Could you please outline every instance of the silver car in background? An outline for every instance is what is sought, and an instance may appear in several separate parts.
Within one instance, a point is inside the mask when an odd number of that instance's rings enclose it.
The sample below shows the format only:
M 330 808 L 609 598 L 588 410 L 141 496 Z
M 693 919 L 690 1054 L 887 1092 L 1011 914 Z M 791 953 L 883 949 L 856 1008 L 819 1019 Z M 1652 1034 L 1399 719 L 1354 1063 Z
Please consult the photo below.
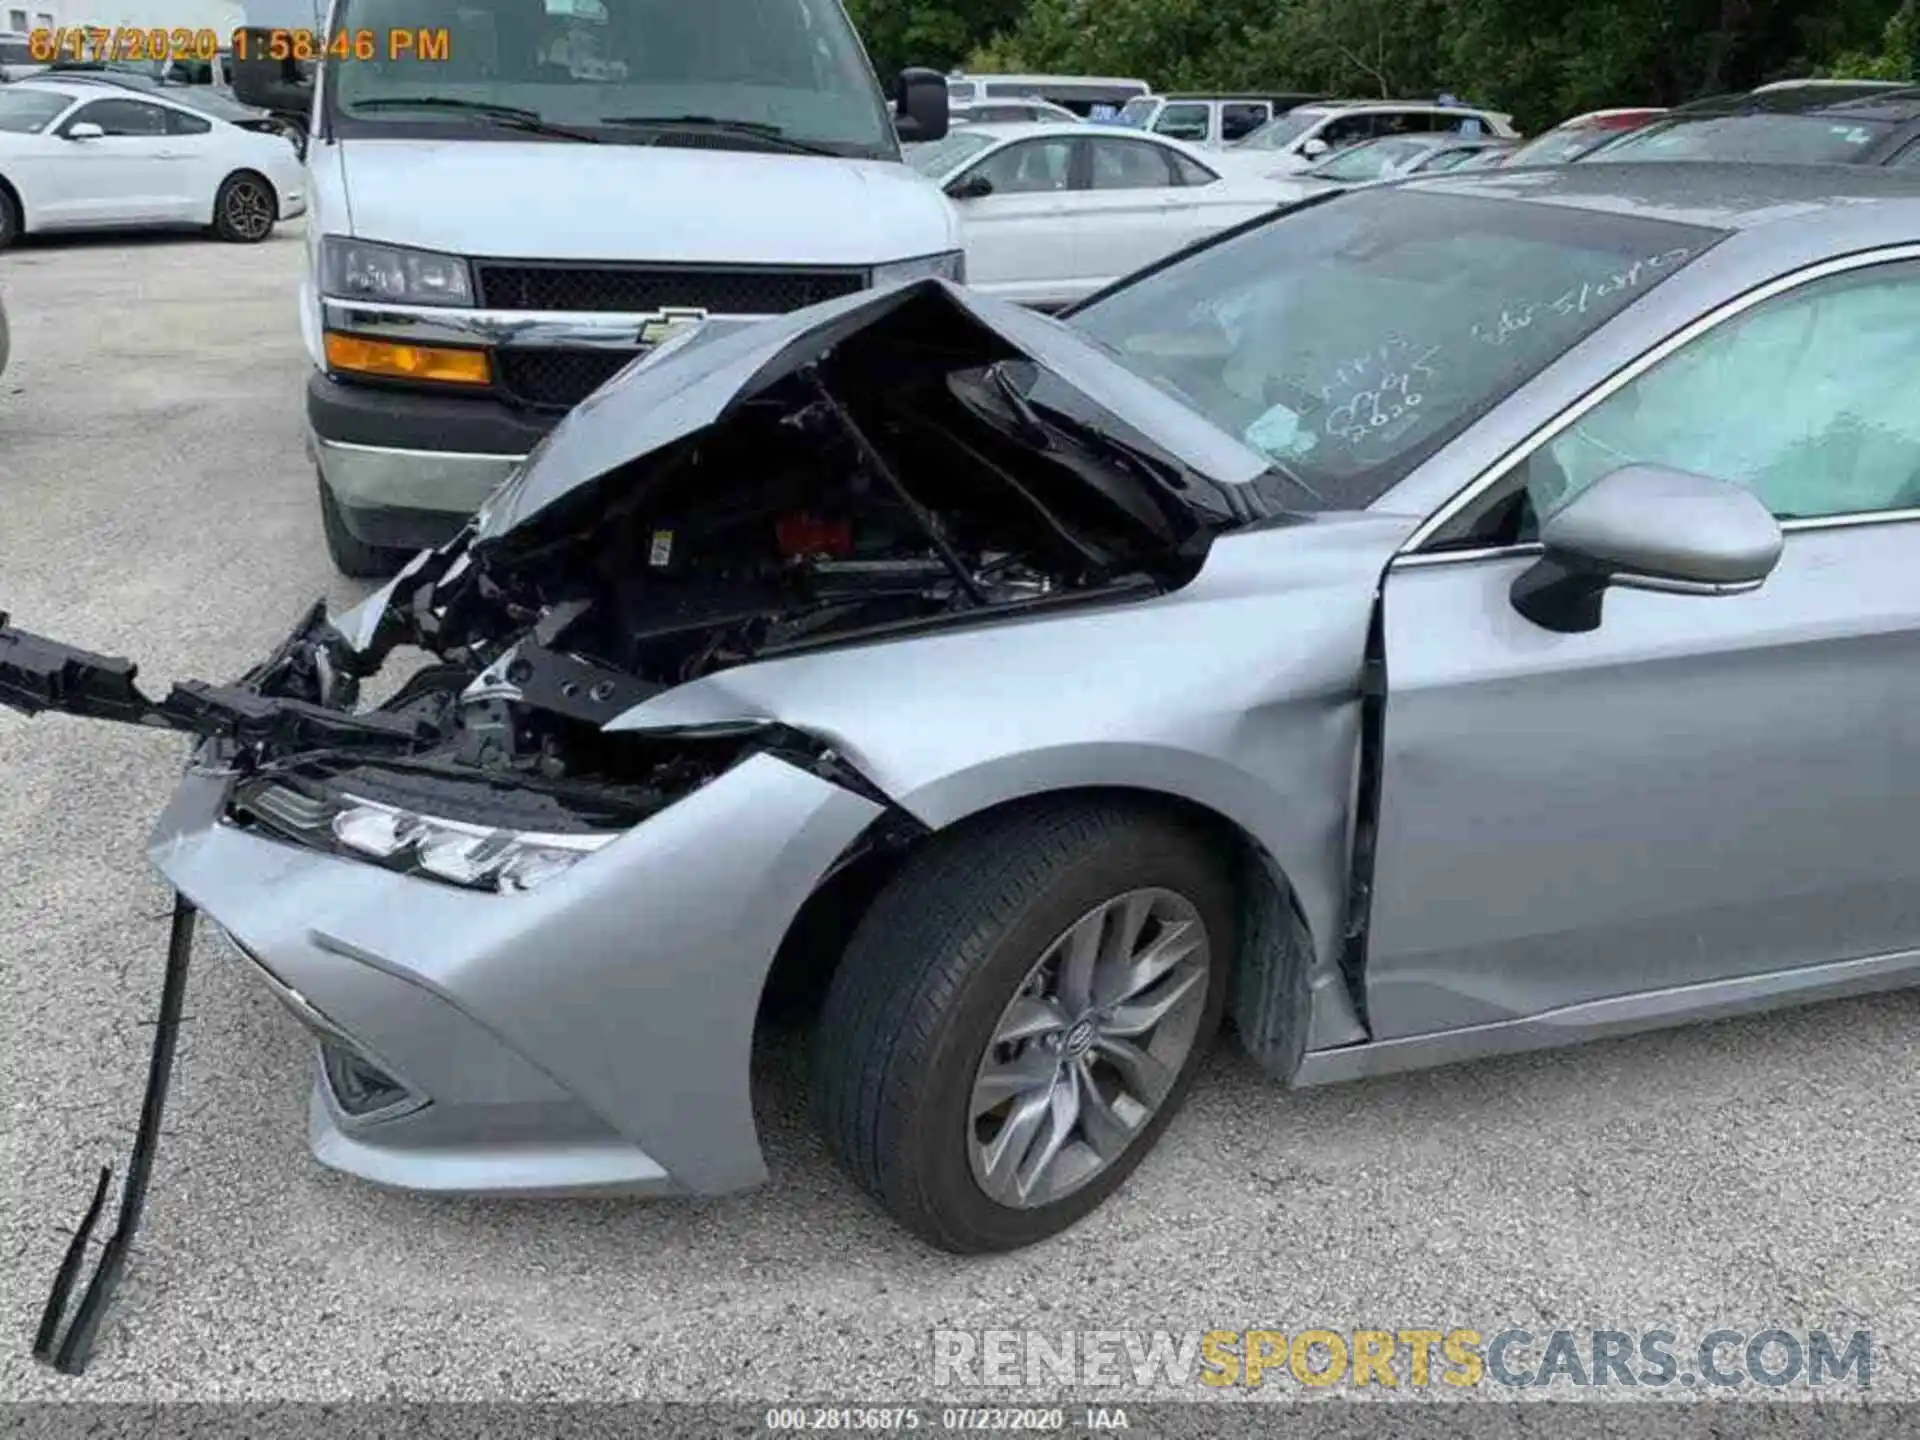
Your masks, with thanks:
M 957 1251 L 1005 1250 L 1058 1232 L 1113 1193 L 1170 1121 L 1222 1019 L 1277 1082 L 1309 1085 L 1915 982 L 1920 960 L 1920 192 L 1879 171 L 1625 164 L 1443 176 L 1322 196 L 1171 259 L 1055 321 L 932 280 L 858 295 L 733 331 L 687 331 L 579 406 L 459 536 L 349 613 L 314 612 L 240 683 L 140 696 L 127 664 L 0 628 L 0 698 L 16 706 L 170 725 L 204 738 L 151 843 L 160 872 L 217 923 L 319 1041 L 311 1140 L 322 1161 L 379 1183 L 428 1191 L 720 1193 L 763 1179 L 747 1066 L 762 1003 L 782 993 L 822 996 L 810 1084 L 825 1140 L 861 1185 L 927 1241 Z M 428 657 L 385 702 L 360 705 L 358 687 L 403 645 Z

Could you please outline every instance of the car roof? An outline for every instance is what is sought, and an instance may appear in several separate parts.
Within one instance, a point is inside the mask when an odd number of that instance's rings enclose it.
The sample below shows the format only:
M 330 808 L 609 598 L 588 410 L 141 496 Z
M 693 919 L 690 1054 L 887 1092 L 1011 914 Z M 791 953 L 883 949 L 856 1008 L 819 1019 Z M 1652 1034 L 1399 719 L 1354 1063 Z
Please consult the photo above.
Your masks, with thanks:
M 12 90 L 58 94 L 70 100 L 77 100 L 98 96 L 101 92 L 101 86 L 95 82 L 84 80 L 51 79 L 44 72 L 12 83 L 7 87 Z
M 42 73 L 11 83 L 7 88 L 58 94 L 71 100 L 110 98 L 126 98 L 153 102 L 163 107 L 179 110 L 205 119 L 229 120 L 226 114 L 200 108 L 190 100 L 179 99 L 166 87 L 125 86 L 89 73 L 56 79 Z M 252 108 L 233 102 L 238 109 L 248 110 Z
M 1290 116 L 1322 114 L 1331 115 L 1356 112 L 1387 111 L 1413 111 L 1481 116 L 1505 121 L 1511 118 L 1507 113 L 1484 106 L 1433 100 L 1372 100 L 1328 99 L 1301 104 L 1286 112 Z
M 1266 102 L 1280 102 L 1299 105 L 1321 102 L 1326 97 L 1310 92 L 1256 91 L 1196 91 L 1192 92 L 1171 92 L 1146 98 L 1175 101 Z
M 1628 214 L 1729 231 L 1750 231 L 1820 213 L 1831 228 L 1841 229 L 1853 211 L 1868 207 L 1899 218 L 1920 242 L 1920 177 L 1880 167 L 1713 162 L 1620 161 L 1609 164 L 1487 170 L 1419 177 L 1397 183 L 1416 190 L 1468 194 L 1570 209 Z
M 1674 119 L 1692 116 L 1777 113 L 1829 115 L 1847 119 L 1906 121 L 1920 118 L 1920 85 L 1868 90 L 1847 82 L 1814 82 L 1781 88 L 1709 97 L 1677 107 L 1667 113 Z
M 1189 148 L 1171 137 L 1124 127 L 1098 126 L 1076 121 L 997 122 L 968 123 L 964 128 L 965 134 L 983 136 L 993 140 L 1042 137 L 1055 135 L 1076 138 L 1091 136 L 1139 139 L 1184 150 Z

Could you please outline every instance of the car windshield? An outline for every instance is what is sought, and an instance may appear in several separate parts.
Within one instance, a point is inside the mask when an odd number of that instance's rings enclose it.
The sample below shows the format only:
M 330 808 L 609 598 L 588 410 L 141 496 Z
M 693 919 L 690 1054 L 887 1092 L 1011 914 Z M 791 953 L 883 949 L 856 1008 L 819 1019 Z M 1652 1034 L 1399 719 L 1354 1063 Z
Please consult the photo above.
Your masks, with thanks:
M 1311 173 L 1317 177 L 1350 182 L 1362 182 L 1376 179 L 1431 147 L 1430 143 L 1411 137 L 1400 137 L 1381 140 L 1349 148 L 1314 168 Z
M 1891 122 L 1831 115 L 1750 113 L 1735 115 L 1672 117 L 1651 123 L 1592 154 L 1591 161 L 1685 160 L 1772 163 L 1848 163 L 1858 160 L 1892 130 Z
M 1159 102 L 1156 98 L 1142 97 L 1128 101 L 1113 118 L 1112 123 L 1135 128 L 1144 128 L 1154 114 Z
M 0 132 L 28 134 L 38 132 L 72 103 L 66 96 L 46 91 L 31 90 L 10 86 L 0 90 Z
M 1481 413 L 1721 237 L 1721 232 L 1599 211 L 1388 187 L 1342 192 L 1212 245 L 1090 303 L 1067 322 L 1137 373 L 1274 460 L 1325 508 L 1363 508 Z
M 895 158 L 899 153 L 892 122 L 858 39 L 836 0 L 435 0 L 347 0 L 335 27 L 372 38 L 372 58 L 325 62 L 334 113 L 353 127 L 455 127 L 506 132 L 549 126 L 607 141 Z
M 1610 139 L 1620 136 L 1624 132 L 1592 126 L 1579 126 L 1550 131 L 1515 149 L 1506 163 L 1511 166 L 1544 165 L 1562 164 L 1578 158 Z
M 934 179 L 942 179 L 963 163 L 995 143 L 991 137 L 966 130 L 954 130 L 941 140 L 908 146 L 904 155 L 910 165 L 920 173 Z
M 1296 109 L 1267 122 L 1237 142 L 1233 148 L 1257 150 L 1277 150 L 1284 149 L 1328 117 L 1329 112 L 1317 110 Z

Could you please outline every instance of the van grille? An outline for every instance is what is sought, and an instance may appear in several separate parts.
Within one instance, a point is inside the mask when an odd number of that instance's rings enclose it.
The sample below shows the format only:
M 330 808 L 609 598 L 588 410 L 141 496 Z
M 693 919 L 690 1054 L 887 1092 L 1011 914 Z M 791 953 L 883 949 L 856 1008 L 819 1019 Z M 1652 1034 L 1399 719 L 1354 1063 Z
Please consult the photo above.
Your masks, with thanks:
M 481 262 L 477 266 L 481 304 L 490 309 L 572 312 L 651 312 L 670 307 L 698 308 L 716 315 L 780 315 L 858 291 L 866 287 L 866 273 L 858 270 L 810 270 L 648 265 L 577 265 Z
M 532 348 L 507 348 L 496 352 L 498 385 L 510 398 L 529 407 L 552 410 L 569 409 L 596 390 L 642 352 L 638 351 L 610 351 L 602 349 Z

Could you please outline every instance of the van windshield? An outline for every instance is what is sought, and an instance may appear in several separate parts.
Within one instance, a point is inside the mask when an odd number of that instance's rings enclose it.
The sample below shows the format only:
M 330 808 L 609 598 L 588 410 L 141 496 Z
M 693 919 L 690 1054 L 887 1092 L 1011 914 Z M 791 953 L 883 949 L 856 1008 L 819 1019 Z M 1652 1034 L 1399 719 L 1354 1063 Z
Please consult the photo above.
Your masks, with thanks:
M 837 0 L 365 0 L 348 0 L 334 23 L 372 56 L 329 60 L 325 87 L 335 128 L 347 135 L 446 134 L 451 129 L 517 139 L 538 125 L 605 142 L 793 152 L 894 159 L 900 154 L 892 122 L 862 49 Z

